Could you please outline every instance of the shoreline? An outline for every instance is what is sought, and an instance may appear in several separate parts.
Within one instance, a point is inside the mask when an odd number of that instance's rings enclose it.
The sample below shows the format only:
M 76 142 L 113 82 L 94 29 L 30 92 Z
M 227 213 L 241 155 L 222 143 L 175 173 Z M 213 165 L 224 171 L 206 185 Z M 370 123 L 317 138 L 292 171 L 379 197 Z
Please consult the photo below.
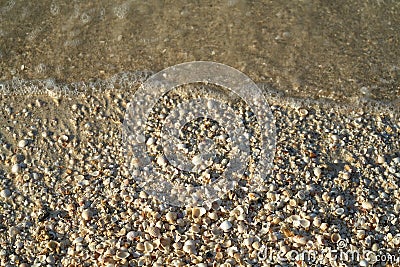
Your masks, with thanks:
M 172 207 L 152 198 L 140 189 L 123 164 L 121 129 L 125 110 L 133 92 L 115 90 L 104 94 L 82 95 L 78 98 L 55 98 L 43 96 L 19 101 L 15 98 L 0 97 L 10 112 L 4 117 L 5 129 L 2 133 L 1 160 L 1 200 L 2 218 L 0 237 L 4 245 L 0 255 L 1 266 L 46 263 L 52 265 L 70 266 L 88 264 L 127 266 L 145 265 L 150 266 L 197 264 L 217 263 L 250 265 L 277 264 L 279 255 L 264 259 L 260 254 L 264 247 L 276 252 L 294 250 L 298 252 L 337 249 L 339 239 L 347 240 L 346 250 L 356 251 L 361 255 L 366 251 L 391 254 L 400 257 L 397 248 L 400 242 L 398 223 L 395 218 L 400 212 L 399 190 L 400 166 L 399 122 L 395 113 L 345 111 L 340 107 L 306 104 L 288 99 L 286 103 L 280 98 L 267 97 L 276 121 L 277 135 L 273 174 L 260 192 L 248 192 L 238 189 L 229 192 L 209 209 Z M 333 255 L 326 254 L 321 264 L 336 264 Z M 361 258 L 348 264 L 358 266 L 366 262 Z

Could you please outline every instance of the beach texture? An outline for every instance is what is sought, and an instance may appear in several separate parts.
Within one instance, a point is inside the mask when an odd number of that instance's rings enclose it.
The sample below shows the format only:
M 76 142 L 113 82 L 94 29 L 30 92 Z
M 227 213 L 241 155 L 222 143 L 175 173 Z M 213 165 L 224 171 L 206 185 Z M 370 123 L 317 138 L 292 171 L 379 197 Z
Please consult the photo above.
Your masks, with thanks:
M 57 0 L 34 2 L 0 1 L 0 266 L 339 266 L 399 266 L 400 258 L 400 142 L 399 98 L 400 94 L 400 10 L 399 1 L 341 1 L 337 3 L 300 1 L 249 2 L 232 0 L 224 2 L 181 3 L 109 1 L 63 3 Z M 153 74 L 175 64 L 197 60 L 218 62 L 237 68 L 257 83 L 271 108 L 276 129 L 276 147 L 272 170 L 259 190 L 252 191 L 244 186 L 238 186 L 210 205 L 177 207 L 163 202 L 143 190 L 134 176 L 126 159 L 123 126 L 126 113 L 134 98 L 134 92 Z M 210 132 L 207 126 L 221 137 L 221 158 L 214 172 L 190 183 L 209 183 L 230 160 L 225 158 L 231 149 L 229 133 L 211 121 L 199 121 L 186 128 L 189 146 L 197 142 L 196 136 Z M 165 96 L 147 122 L 158 127 L 176 101 Z M 231 106 L 244 118 L 251 118 L 251 111 L 236 103 Z M 162 145 L 145 136 L 144 141 L 154 148 L 154 155 L 162 150 Z M 162 156 L 154 161 L 162 167 L 168 167 L 168 162 Z M 175 92 L 178 98 L 185 98 L 191 95 Z M 192 163 L 202 162 L 193 156 Z

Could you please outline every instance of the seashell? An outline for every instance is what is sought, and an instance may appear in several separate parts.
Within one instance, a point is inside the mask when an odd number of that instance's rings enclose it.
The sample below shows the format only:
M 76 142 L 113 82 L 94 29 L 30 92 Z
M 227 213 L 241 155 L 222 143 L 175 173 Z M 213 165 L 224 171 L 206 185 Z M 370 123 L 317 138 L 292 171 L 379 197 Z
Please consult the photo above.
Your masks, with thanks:
M 197 224 L 195 224 L 191 226 L 191 232 L 195 233 L 199 233 L 200 231 L 200 226 Z
M 322 172 L 321 168 L 317 167 L 313 169 L 313 172 L 315 176 L 319 178 L 321 176 Z
M 218 217 L 216 213 L 214 212 L 212 212 L 208 214 L 208 217 L 213 220 L 216 220 Z
M 47 246 L 50 250 L 55 251 L 58 249 L 59 245 L 59 243 L 53 240 L 52 240 L 48 242 L 47 245 Z
M 329 202 L 330 200 L 330 198 L 329 193 L 325 192 L 322 194 L 322 198 L 325 202 Z
M 341 237 L 339 233 L 333 233 L 331 236 L 331 240 L 333 243 L 337 243 L 340 239 L 341 241 Z
M 380 154 L 377 158 L 377 163 L 380 164 L 384 164 L 385 162 L 385 157 L 381 155 Z
M 128 203 L 130 203 L 134 200 L 132 196 L 131 195 L 127 195 L 123 197 L 124 201 Z
M 202 217 L 206 212 L 206 209 L 203 207 L 195 207 L 191 209 L 192 213 L 192 218 L 194 219 Z
M 82 214 L 82 218 L 86 221 L 90 220 L 92 218 L 92 214 L 90 210 L 88 209 L 84 209 L 86 210 L 83 210 Z
M 335 214 L 339 216 L 344 214 L 344 210 L 345 212 L 344 208 L 338 208 L 335 210 Z
M 323 231 L 326 231 L 328 228 L 329 227 L 327 223 L 323 223 L 320 225 L 320 229 Z
M 227 248 L 226 253 L 227 251 L 228 256 L 233 257 L 234 257 L 234 255 L 237 251 L 238 253 L 238 248 L 236 246 L 232 246 L 232 247 Z
M 116 255 L 117 259 L 125 259 L 129 257 L 130 256 L 129 252 L 125 251 L 121 251 L 120 253 L 119 251 Z
M 66 135 L 61 135 L 58 140 L 60 142 L 68 142 L 69 141 L 69 137 Z
M 289 205 L 293 207 L 296 207 L 297 206 L 297 202 L 296 199 L 290 199 L 289 201 Z
M 93 177 L 95 177 L 99 176 L 100 172 L 101 171 L 96 170 L 96 171 L 91 172 L 89 175 Z
M 167 164 L 167 159 L 163 156 L 158 156 L 156 161 L 158 165 L 162 166 L 166 166 L 168 163 Z
M 160 241 L 160 246 L 165 249 L 170 247 L 171 241 L 172 240 L 168 237 L 161 237 L 159 241 Z
M 29 143 L 29 141 L 25 139 L 22 140 L 21 139 L 18 143 L 18 147 L 20 148 L 23 148 L 27 146 Z
M 245 238 L 243 241 L 243 245 L 248 246 L 246 247 L 250 247 L 251 246 L 253 242 L 253 238 L 249 237 Z
M 310 221 L 306 219 L 301 219 L 299 222 L 300 226 L 301 226 L 306 229 L 308 229 L 310 226 Z
M 138 244 L 137 242 L 136 249 L 138 251 L 144 251 L 145 249 L 144 244 L 140 242 Z
M 256 201 L 261 197 L 257 194 L 252 192 L 251 191 L 248 195 L 250 201 Z
M 126 236 L 128 240 L 132 241 L 133 240 L 134 240 L 137 235 L 136 232 L 132 231 L 128 232 Z
M 11 169 L 11 172 L 15 174 L 20 173 L 22 169 L 20 165 L 18 164 L 14 164 Z
M 230 222 L 226 220 L 227 221 L 225 221 L 220 224 L 220 228 L 225 232 L 229 231 L 232 227 L 232 226 L 231 222 Z
M 192 240 L 189 240 L 185 241 L 185 242 L 183 246 L 183 251 L 189 254 L 195 254 L 196 252 L 195 242 Z
M 148 227 L 147 229 L 147 233 L 148 233 L 153 237 L 159 237 L 160 235 L 160 229 L 156 227 L 152 226 L 153 227 Z
M 288 221 L 293 223 L 294 221 L 298 221 L 302 218 L 298 215 L 291 215 L 288 220 Z
M 261 245 L 259 241 L 255 241 L 254 243 L 253 241 L 252 247 L 253 249 L 258 250 L 259 250 L 259 249 Z
M 298 111 L 300 116 L 305 117 L 303 116 L 307 116 L 309 112 L 308 111 L 308 110 L 304 108 L 300 108 Z
M 314 226 L 319 227 L 321 226 L 321 221 L 320 217 L 316 217 L 315 219 L 314 217 L 313 224 Z
M 154 247 L 152 243 L 147 241 L 145 241 L 144 244 L 144 251 L 148 253 L 153 251 L 154 249 Z
M 324 241 L 322 240 L 324 240 L 324 236 L 322 235 L 316 235 L 317 244 L 321 246 L 324 245 Z
M 293 242 L 294 242 L 300 245 L 305 245 L 307 242 L 307 238 L 299 235 L 297 235 L 292 238 Z
M 177 214 L 174 212 L 169 212 L 164 216 L 166 216 L 166 220 L 171 223 L 175 222 L 175 221 L 177 218 Z
M 369 210 L 373 208 L 373 206 L 371 202 L 365 201 L 362 203 L 362 208 L 365 208 L 363 209 Z
M 293 237 L 294 235 L 294 233 L 286 227 L 282 227 L 281 231 L 285 236 L 286 237 Z
M 143 199 L 147 198 L 148 195 L 147 194 L 145 191 L 140 191 L 139 196 L 139 198 L 145 198 Z
M 366 230 L 357 230 L 356 237 L 360 240 L 364 239 L 366 234 L 365 231 Z

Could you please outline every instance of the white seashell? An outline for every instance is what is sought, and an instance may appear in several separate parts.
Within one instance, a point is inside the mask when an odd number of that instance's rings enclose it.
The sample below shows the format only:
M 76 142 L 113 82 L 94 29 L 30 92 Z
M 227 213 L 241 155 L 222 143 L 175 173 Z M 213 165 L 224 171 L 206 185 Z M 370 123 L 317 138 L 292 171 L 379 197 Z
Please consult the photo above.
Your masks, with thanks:
M 203 163 L 203 161 L 201 155 L 197 155 L 192 158 L 192 163 L 197 166 Z
M 310 221 L 306 219 L 301 219 L 299 222 L 300 226 L 301 226 L 306 229 L 308 229 L 310 226 Z
M 153 251 L 154 247 L 152 243 L 147 241 L 145 241 L 144 244 L 144 251 L 148 253 Z
M 335 210 L 335 214 L 339 216 L 344 214 L 344 210 L 345 212 L 344 208 L 338 208 Z
M 339 140 L 339 136 L 337 135 L 332 135 L 331 138 L 333 141 L 338 141 Z
M 171 223 L 172 222 L 174 222 L 177 218 L 177 214 L 174 212 L 169 212 L 164 216 L 166 216 L 166 220 Z
M 326 231 L 328 228 L 328 224 L 327 223 L 323 223 L 320 225 L 320 228 L 322 231 Z
M 385 162 L 385 157 L 381 155 L 380 154 L 377 158 L 377 163 L 382 164 L 386 163 Z
M 304 108 L 300 108 L 298 111 L 300 116 L 304 116 L 308 115 L 308 110 Z
M 313 170 L 315 176 L 319 178 L 321 176 L 322 172 L 321 168 L 317 167 Z
M 302 218 L 298 215 L 292 215 L 291 217 L 290 215 L 289 222 L 291 222 L 293 223 L 298 221 Z
M 232 226 L 231 222 L 230 222 L 226 220 L 227 221 L 222 222 L 220 226 L 221 229 L 225 232 L 229 231 L 232 227 Z
M 302 236 L 297 235 L 295 236 L 294 236 L 292 240 L 294 240 L 292 241 L 300 245 L 305 245 L 307 242 L 307 238 Z
M 130 256 L 129 252 L 125 251 L 120 251 L 122 252 L 117 253 L 116 257 L 119 259 L 125 259 L 129 257 Z
M 18 164 L 14 164 L 11 169 L 11 172 L 15 174 L 20 173 L 21 171 L 21 166 Z
M 157 159 L 157 161 L 156 161 L 158 165 L 162 166 L 166 166 L 167 164 L 167 159 L 163 156 L 158 156 Z
M 319 217 L 315 217 L 317 218 L 314 218 L 313 223 L 314 226 L 319 227 L 321 226 L 321 219 Z
M 86 221 L 90 220 L 92 218 L 92 214 L 90 210 L 88 209 L 84 209 L 86 210 L 83 210 L 82 214 L 82 218 Z
M 20 148 L 23 148 L 27 146 L 29 143 L 29 141 L 25 139 L 22 140 L 21 139 L 18 143 L 18 147 Z
M 131 232 L 128 232 L 126 236 L 128 240 L 132 241 L 136 237 L 136 233 L 133 231 L 129 231 Z
M 156 227 L 149 227 L 148 226 L 147 231 L 152 237 L 159 237 L 160 235 L 160 229 Z
M 189 254 L 195 254 L 196 252 L 195 242 L 192 240 L 189 240 L 185 241 L 185 242 L 183 246 L 183 251 Z
M 373 208 L 373 206 L 371 202 L 365 201 L 362 203 L 362 208 L 365 208 L 363 209 L 369 210 Z

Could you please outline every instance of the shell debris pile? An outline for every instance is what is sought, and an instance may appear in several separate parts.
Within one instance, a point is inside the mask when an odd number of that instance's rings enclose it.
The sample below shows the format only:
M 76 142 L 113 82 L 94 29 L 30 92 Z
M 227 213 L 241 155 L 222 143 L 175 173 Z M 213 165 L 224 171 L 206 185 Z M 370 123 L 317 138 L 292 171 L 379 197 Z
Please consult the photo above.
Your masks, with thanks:
M 400 238 L 400 170 L 399 119 L 391 113 L 351 111 L 310 103 L 300 106 L 293 101 L 271 98 L 272 109 L 276 120 L 277 134 L 277 146 L 273 173 L 260 192 L 249 192 L 240 187 L 227 193 L 219 200 L 206 207 L 173 207 L 159 201 L 139 188 L 124 164 L 121 135 L 121 124 L 131 92 L 114 89 L 101 94 L 85 95 L 75 98 L 61 97 L 55 106 L 52 99 L 44 96 L 37 99 L 1 97 L 2 109 L 7 110 L 0 137 L 0 266 L 133 266 L 295 266 L 305 266 L 312 263 L 290 258 L 289 251 L 336 249 L 341 244 L 345 250 L 353 250 L 361 253 L 366 250 L 399 256 Z M 339 266 L 340 262 L 327 252 L 322 258 L 319 266 Z M 372 266 L 375 259 L 371 257 L 343 263 L 348 266 Z M 226 162 L 221 160 L 220 166 L 210 171 L 212 180 Z M 165 159 L 155 159 L 162 169 Z M 154 138 L 146 142 L 156 148 Z M 52 112 L 39 112 L 44 106 Z M 189 136 L 196 135 L 188 127 Z

